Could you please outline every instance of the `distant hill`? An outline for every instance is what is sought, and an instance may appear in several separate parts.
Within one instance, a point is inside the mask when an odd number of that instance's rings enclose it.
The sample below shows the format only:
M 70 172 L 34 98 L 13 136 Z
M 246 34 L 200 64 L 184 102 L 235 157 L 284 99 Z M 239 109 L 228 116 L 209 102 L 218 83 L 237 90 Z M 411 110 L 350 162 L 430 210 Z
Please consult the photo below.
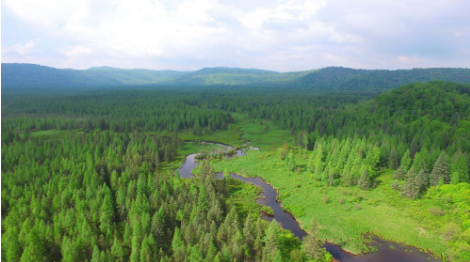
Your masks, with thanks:
M 200 85 L 204 86 L 211 85 L 260 85 L 277 84 L 284 81 L 294 80 L 309 73 L 308 71 L 281 73 L 273 71 L 254 69 L 226 68 L 222 67 L 215 68 L 206 68 L 180 76 L 171 82 L 171 84 L 182 85 Z
M 437 68 L 404 70 L 367 70 L 336 67 L 330 67 L 317 70 L 282 73 L 264 70 L 217 67 L 218 68 L 206 68 L 196 71 L 183 72 L 170 70 L 120 69 L 109 67 L 97 67 L 86 70 L 60 69 L 32 64 L 2 64 L 2 87 L 81 87 L 104 86 L 133 85 L 146 85 L 150 84 L 174 86 L 213 86 L 217 85 L 236 86 L 274 86 L 280 88 L 300 90 L 349 91 L 377 91 L 381 92 L 416 82 L 426 82 L 436 80 L 452 81 L 458 83 L 470 84 L 470 69 Z
M 289 84 L 293 87 L 303 89 L 332 90 L 376 90 L 383 91 L 397 88 L 400 86 L 418 82 L 425 82 L 437 80 L 443 80 L 447 82 L 452 82 L 470 84 L 470 69 L 448 68 L 410 69 L 412 70 L 370 70 L 354 69 L 339 67 L 330 67 L 318 70 L 310 73 L 297 79 Z
M 160 70 L 134 69 L 130 70 L 126 69 L 120 69 L 109 67 L 96 67 L 86 70 L 58 69 L 50 67 L 32 64 L 9 64 L 1 63 L 2 75 L 1 79 L 3 87 L 78 87 L 101 86 L 129 85 L 154 84 L 169 81 L 181 75 L 187 74 L 187 72 L 168 70 Z

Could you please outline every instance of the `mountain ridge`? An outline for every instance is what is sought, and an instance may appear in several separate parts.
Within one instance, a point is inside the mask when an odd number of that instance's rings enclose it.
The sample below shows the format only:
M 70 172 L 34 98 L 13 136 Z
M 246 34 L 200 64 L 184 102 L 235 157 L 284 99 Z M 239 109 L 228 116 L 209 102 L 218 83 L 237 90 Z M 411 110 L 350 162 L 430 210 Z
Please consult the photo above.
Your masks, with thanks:
M 377 91 L 381 92 L 416 82 L 425 82 L 439 80 L 466 84 L 470 84 L 470 69 L 464 68 L 425 68 L 390 70 L 358 69 L 339 67 L 329 67 L 307 71 L 279 72 L 267 70 L 223 67 L 211 67 L 193 71 L 137 69 L 124 69 L 105 66 L 101 67 L 93 67 L 84 70 L 68 69 L 59 69 L 51 67 L 33 64 L 2 63 L 2 85 L 7 88 L 30 87 L 75 87 L 150 85 L 185 86 L 271 86 L 299 90 L 348 91 Z

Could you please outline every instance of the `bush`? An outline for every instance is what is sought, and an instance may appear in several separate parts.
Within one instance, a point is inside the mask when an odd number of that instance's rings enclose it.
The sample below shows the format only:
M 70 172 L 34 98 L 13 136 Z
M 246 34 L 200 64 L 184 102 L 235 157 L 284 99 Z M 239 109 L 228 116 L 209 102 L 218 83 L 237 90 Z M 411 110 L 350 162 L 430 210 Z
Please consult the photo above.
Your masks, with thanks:
M 461 230 L 459 226 L 454 223 L 449 223 L 444 226 L 442 230 L 442 234 L 445 240 L 448 241 L 452 240 L 452 239 L 454 236 L 459 234 Z
M 430 210 L 429 211 L 432 215 L 437 216 L 441 216 L 445 214 L 445 212 L 440 209 L 442 208 L 436 207 L 432 207 L 428 209 Z
M 288 154 L 288 150 L 284 148 L 278 148 L 277 152 L 277 156 L 281 159 L 279 160 L 284 160 L 286 158 Z
M 360 210 L 361 207 L 359 206 L 361 205 L 355 204 L 354 206 L 356 210 Z
M 399 190 L 400 190 L 398 181 L 396 180 L 394 181 L 390 184 L 390 186 L 391 188 L 398 191 Z

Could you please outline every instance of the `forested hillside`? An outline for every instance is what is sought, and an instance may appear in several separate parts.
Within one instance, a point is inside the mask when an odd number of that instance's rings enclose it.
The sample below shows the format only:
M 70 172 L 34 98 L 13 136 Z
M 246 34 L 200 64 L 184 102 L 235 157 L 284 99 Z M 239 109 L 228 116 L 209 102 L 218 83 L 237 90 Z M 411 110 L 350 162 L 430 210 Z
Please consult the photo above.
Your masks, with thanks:
M 91 68 L 87 70 L 60 69 L 32 64 L 8 64 L 2 63 L 2 85 L 4 88 L 27 87 L 42 87 L 53 88 L 53 87 L 66 89 L 71 87 L 76 88 L 81 88 L 103 86 L 138 85 L 159 83 L 167 81 L 186 73 L 186 72 L 167 70 L 156 71 L 158 70 L 135 69 L 130 70 L 107 67 Z
M 168 84 L 175 85 L 197 86 L 226 85 L 232 86 L 233 85 L 241 86 L 246 85 L 254 86 L 263 85 L 282 85 L 286 81 L 293 81 L 298 78 L 307 74 L 308 71 L 281 73 L 271 71 L 252 69 L 226 68 L 206 68 L 182 76 L 172 81 L 169 81 Z
M 153 70 L 137 69 L 131 70 L 106 67 L 92 68 L 85 70 L 59 69 L 31 64 L 2 64 L 2 86 L 6 88 L 29 87 L 55 87 L 61 89 L 98 87 L 102 86 L 113 87 L 122 86 L 133 87 L 137 85 L 151 85 L 168 86 L 172 88 L 179 87 L 234 87 L 240 89 L 248 87 L 252 89 L 267 88 L 302 91 L 350 91 L 383 92 L 400 86 L 417 82 L 426 82 L 434 80 L 443 80 L 447 82 L 470 84 L 470 69 L 446 68 L 415 69 L 409 70 L 362 70 L 338 67 L 330 67 L 317 70 L 281 73 L 272 71 L 253 69 L 227 68 L 220 67 L 214 68 L 205 68 L 197 71 L 187 72 L 167 70 Z
M 376 90 L 381 92 L 399 87 L 400 86 L 417 82 L 426 82 L 436 80 L 443 80 L 447 82 L 452 82 L 470 84 L 470 69 L 446 68 L 413 69 L 411 70 L 366 70 L 337 67 L 330 67 L 314 71 L 306 75 L 301 77 L 290 83 L 292 87 L 302 89 L 327 90 Z

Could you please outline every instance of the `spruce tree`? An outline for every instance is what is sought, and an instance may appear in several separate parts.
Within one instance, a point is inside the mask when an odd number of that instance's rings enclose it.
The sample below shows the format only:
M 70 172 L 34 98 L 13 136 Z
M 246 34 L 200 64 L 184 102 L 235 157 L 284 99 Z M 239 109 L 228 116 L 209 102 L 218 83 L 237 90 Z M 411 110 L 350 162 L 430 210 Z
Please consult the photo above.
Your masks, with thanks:
M 370 185 L 370 183 L 367 169 L 364 169 L 364 170 L 358 182 L 358 187 L 364 190 L 368 190 Z
M 465 158 L 464 154 L 459 154 L 452 165 L 451 164 L 450 170 L 452 174 L 457 173 L 458 173 L 458 181 L 460 182 L 464 182 L 468 183 L 470 178 L 469 177 L 469 171 L 466 158 Z M 454 178 L 454 181 L 456 181 L 456 178 Z
M 420 187 L 419 182 L 414 171 L 414 169 L 410 169 L 405 178 L 405 183 L 402 185 L 401 190 L 401 195 L 404 197 L 411 198 L 409 199 L 414 199 L 418 196 Z
M 432 171 L 430 175 L 430 185 L 432 186 L 438 186 L 441 179 L 445 182 L 443 183 L 448 183 L 450 178 L 449 177 L 449 165 L 447 161 L 447 157 L 444 151 L 442 151 L 439 157 L 435 163 Z
M 270 224 L 266 232 L 266 234 L 264 238 L 265 246 L 263 250 L 263 261 L 272 261 L 276 255 L 277 252 L 279 247 L 279 236 L 281 228 L 277 221 L 274 218 L 273 220 Z
M 420 191 L 424 191 L 429 185 L 429 177 L 426 171 L 425 170 L 425 166 L 423 161 L 423 166 L 419 172 L 417 176 L 417 181 L 419 188 Z
M 395 148 L 396 147 L 392 147 L 392 149 L 390 153 L 389 162 L 389 168 L 393 170 L 396 170 L 399 166 L 399 157 L 397 152 Z
M 310 221 L 308 231 L 308 235 L 304 237 L 302 245 L 302 250 L 306 255 L 309 260 L 319 261 L 320 259 L 324 257 L 326 250 L 323 246 L 323 242 L 317 238 L 319 229 L 318 225 L 315 218 L 314 218 Z
M 401 180 L 405 177 L 406 173 L 405 169 L 404 169 L 403 165 L 399 165 L 401 166 L 394 172 L 393 178 L 397 180 Z
M 402 165 L 405 170 L 408 170 L 411 165 L 411 161 L 412 161 L 410 156 L 410 152 L 411 151 L 407 150 L 402 157 L 400 164 Z

